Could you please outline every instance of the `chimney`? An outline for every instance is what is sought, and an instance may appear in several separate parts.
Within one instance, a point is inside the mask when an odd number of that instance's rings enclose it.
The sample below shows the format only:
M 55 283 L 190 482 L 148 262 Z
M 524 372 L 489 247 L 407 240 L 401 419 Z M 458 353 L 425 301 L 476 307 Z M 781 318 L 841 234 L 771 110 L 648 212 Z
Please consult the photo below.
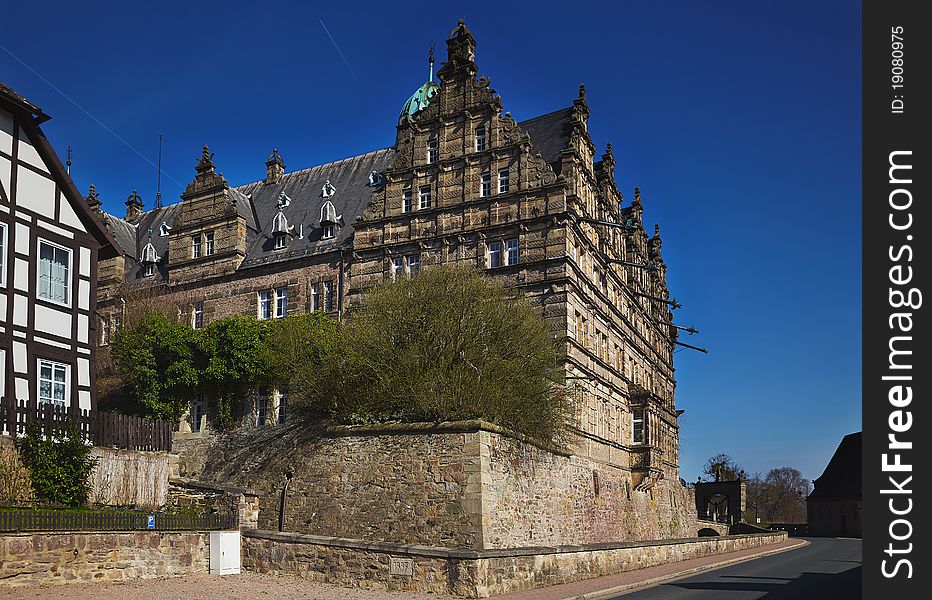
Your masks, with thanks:
M 285 165 L 283 160 L 277 149 L 273 149 L 272 153 L 268 158 L 266 162 L 267 170 L 267 176 L 264 184 L 271 184 L 280 182 L 285 172 Z
M 126 215 L 125 220 L 129 222 L 134 222 L 138 220 L 142 213 L 143 203 L 135 188 L 134 187 L 131 194 L 127 199 L 125 203 L 126 205 Z

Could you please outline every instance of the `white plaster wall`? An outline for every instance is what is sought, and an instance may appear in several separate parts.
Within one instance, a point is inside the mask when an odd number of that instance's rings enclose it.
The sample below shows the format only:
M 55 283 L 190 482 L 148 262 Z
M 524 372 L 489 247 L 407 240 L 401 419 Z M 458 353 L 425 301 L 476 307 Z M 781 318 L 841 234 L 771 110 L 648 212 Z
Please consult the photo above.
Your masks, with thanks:
M 35 309 L 36 314 L 35 325 L 36 330 L 70 339 L 72 335 L 72 317 L 71 313 L 36 304 Z
M 19 168 L 17 172 L 17 193 L 16 198 L 17 204 L 40 214 L 53 215 L 55 211 L 55 184 L 51 179 L 42 176 L 24 168 Z

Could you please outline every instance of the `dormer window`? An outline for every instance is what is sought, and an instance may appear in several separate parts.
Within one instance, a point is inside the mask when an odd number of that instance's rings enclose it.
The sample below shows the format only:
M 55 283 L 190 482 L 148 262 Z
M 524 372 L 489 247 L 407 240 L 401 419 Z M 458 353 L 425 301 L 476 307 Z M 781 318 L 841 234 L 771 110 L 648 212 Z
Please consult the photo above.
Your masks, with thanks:
M 274 240 L 273 247 L 276 250 L 285 249 L 287 242 L 286 238 L 293 228 L 293 226 L 289 226 L 287 219 L 282 211 L 280 209 L 273 219 L 271 231 Z
M 486 130 L 484 126 L 479 126 L 475 131 L 475 150 L 478 152 L 484 151 L 486 148 Z
M 155 271 L 155 265 L 153 264 L 145 264 L 144 267 L 143 272 L 143 276 L 146 277 L 151 277 L 154 275 Z
M 278 234 L 275 234 L 274 239 L 274 249 L 277 250 L 284 249 L 286 246 L 286 234 L 282 233 Z
M 325 225 L 322 229 L 322 239 L 330 239 L 334 237 L 334 225 Z
M 336 188 L 332 184 L 328 178 L 322 187 L 321 197 L 325 198 L 329 198 L 333 196 L 336 192 Z
M 342 216 L 337 214 L 333 203 L 328 200 L 322 205 L 320 215 L 320 225 L 322 229 L 322 239 L 332 239 L 335 234 L 335 226 L 338 225 L 342 218 Z
M 163 222 L 160 226 L 159 231 L 159 235 L 162 237 L 166 237 L 168 236 L 171 229 L 171 228 L 167 223 Z
M 368 180 L 368 187 L 381 187 L 384 183 L 384 175 L 380 172 L 374 169 L 370 174 Z
M 428 139 L 427 146 L 427 163 L 430 164 L 436 163 L 438 159 L 438 141 L 436 137 L 431 137 L 433 138 Z

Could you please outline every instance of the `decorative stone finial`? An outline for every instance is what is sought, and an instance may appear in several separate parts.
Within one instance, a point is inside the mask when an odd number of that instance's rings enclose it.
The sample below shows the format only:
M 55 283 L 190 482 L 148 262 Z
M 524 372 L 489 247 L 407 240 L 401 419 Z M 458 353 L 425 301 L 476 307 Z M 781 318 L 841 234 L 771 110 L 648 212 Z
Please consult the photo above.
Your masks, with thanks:
M 580 84 L 579 89 L 579 93 L 578 95 L 579 99 L 584 100 L 586 99 L 586 93 L 585 86 L 584 84 Z
M 143 202 L 141 198 L 138 194 L 136 188 L 133 188 L 131 193 L 125 202 L 126 208 L 126 220 L 130 222 L 136 221 L 142 215 Z
M 659 224 L 655 224 L 654 227 L 654 237 L 656 238 L 660 238 L 660 228 Z
M 199 176 L 208 173 L 214 173 L 215 165 L 212 161 L 214 154 L 210 152 L 209 147 L 205 144 L 203 147 L 202 154 L 195 168 L 195 169 Z
M 98 194 L 96 192 L 96 186 L 92 183 L 89 187 L 89 192 L 85 199 L 88 206 L 95 211 L 99 211 L 102 203 L 99 198 Z
M 277 183 L 281 180 L 284 174 L 286 166 L 281 155 L 278 153 L 277 148 L 273 148 L 273 151 L 268 158 L 266 162 L 267 170 L 266 184 Z

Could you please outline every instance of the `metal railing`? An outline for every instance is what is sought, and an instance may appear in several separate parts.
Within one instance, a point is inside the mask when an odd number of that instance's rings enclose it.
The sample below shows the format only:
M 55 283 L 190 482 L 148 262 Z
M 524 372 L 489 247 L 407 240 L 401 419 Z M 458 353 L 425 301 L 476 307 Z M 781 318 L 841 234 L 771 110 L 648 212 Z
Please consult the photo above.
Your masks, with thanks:
M 126 510 L 107 510 L 101 511 L 58 509 L 0 509 L 0 531 L 115 531 L 216 530 L 233 529 L 238 527 L 238 515 L 236 511 L 219 513 L 177 514 L 156 512 L 150 513 Z

